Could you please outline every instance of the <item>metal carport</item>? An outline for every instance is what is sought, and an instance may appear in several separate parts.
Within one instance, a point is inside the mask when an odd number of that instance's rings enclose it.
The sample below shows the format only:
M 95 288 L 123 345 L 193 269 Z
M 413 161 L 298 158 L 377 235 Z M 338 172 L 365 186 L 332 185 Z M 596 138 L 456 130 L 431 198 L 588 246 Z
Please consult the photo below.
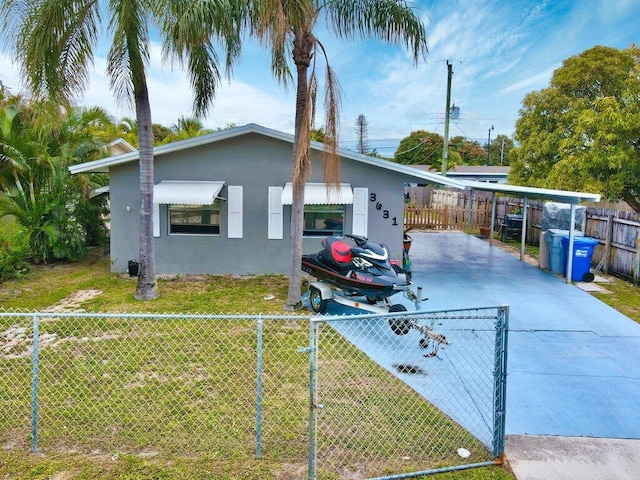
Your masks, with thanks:
M 471 210 L 473 191 L 483 191 L 492 193 L 492 203 L 491 220 L 489 242 L 493 246 L 493 235 L 495 219 L 496 199 L 497 193 L 523 197 L 523 223 L 520 252 L 520 260 L 524 259 L 527 225 L 527 206 L 529 198 L 533 198 L 570 204 L 571 208 L 570 225 L 575 225 L 575 207 L 582 202 L 598 202 L 601 198 L 600 194 L 549 189 L 474 181 L 461 181 L 470 190 L 469 201 L 469 224 L 471 220 Z M 567 271 L 566 282 L 571 284 L 571 278 L 573 255 L 569 255 L 567 261 Z M 574 229 L 570 227 L 568 251 L 572 253 L 574 242 Z

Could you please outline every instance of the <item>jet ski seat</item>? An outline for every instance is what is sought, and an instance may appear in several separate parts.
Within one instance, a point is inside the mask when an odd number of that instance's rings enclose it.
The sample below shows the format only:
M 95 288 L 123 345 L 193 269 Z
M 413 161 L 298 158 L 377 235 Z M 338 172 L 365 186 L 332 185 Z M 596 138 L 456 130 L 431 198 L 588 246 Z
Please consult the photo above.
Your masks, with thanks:
M 353 268 L 352 259 L 351 246 L 336 237 L 327 237 L 322 241 L 324 248 L 318 255 L 318 257 L 322 258 L 325 263 L 332 264 L 339 270 L 343 270 Z

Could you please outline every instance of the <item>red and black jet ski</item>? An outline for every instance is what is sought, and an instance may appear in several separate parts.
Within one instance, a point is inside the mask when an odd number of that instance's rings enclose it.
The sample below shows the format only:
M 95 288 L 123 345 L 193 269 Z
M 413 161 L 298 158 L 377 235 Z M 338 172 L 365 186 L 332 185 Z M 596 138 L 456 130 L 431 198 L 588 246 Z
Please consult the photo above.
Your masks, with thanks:
M 363 296 L 373 303 L 383 300 L 392 295 L 409 289 L 411 284 L 405 272 L 397 265 L 391 263 L 389 250 L 386 245 L 373 242 L 365 237 L 353 235 L 344 235 L 344 237 L 327 237 L 322 241 L 323 249 L 316 254 L 302 255 L 302 270 L 308 273 L 319 280 L 342 290 L 346 295 Z M 355 243 L 354 247 L 345 242 L 346 237 Z

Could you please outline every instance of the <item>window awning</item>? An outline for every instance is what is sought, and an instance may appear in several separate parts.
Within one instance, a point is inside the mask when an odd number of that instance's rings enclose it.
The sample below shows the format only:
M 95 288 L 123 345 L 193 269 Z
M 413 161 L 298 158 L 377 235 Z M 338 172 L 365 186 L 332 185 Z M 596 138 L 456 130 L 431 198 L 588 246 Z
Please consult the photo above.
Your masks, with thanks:
M 200 205 L 209 205 L 213 203 L 218 196 L 224 185 L 225 181 L 180 181 L 166 180 L 154 185 L 154 204 L 177 204 Z
M 327 190 L 327 184 L 323 183 L 305 183 L 304 204 L 308 205 L 315 204 L 353 204 L 353 192 L 350 184 L 342 183 L 337 186 L 331 186 Z M 292 183 L 288 182 L 284 187 L 281 198 L 283 205 L 291 205 L 293 200 Z

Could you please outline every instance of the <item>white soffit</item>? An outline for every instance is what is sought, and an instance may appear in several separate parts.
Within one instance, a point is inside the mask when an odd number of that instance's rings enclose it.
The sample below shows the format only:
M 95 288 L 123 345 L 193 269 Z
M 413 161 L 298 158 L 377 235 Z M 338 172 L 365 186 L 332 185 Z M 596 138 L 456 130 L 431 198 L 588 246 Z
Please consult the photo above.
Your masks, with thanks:
M 353 192 L 350 184 L 346 183 L 342 183 L 337 186 L 332 186 L 328 187 L 326 183 L 305 183 L 304 204 L 308 205 L 315 204 L 333 204 L 337 205 L 344 204 L 353 204 Z M 286 183 L 281 196 L 282 201 L 282 205 L 291 205 L 293 200 L 292 183 Z
M 225 181 L 172 181 L 166 180 L 154 185 L 154 203 L 159 204 L 177 204 L 200 205 L 208 205 L 213 203 L 224 186 Z

